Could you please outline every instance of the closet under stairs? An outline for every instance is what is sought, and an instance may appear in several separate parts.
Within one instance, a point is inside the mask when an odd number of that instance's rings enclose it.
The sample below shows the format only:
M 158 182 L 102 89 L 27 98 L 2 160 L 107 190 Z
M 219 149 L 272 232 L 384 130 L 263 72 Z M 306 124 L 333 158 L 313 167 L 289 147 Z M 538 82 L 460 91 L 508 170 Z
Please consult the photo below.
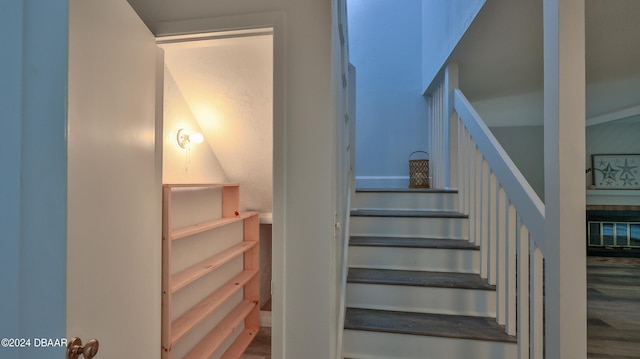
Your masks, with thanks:
M 417 189 L 380 190 L 357 190 L 352 206 L 350 225 L 351 236 L 348 257 L 348 270 L 346 296 L 346 313 L 343 347 L 343 358 L 372 359 L 406 358 L 419 359 L 468 359 L 500 359 L 517 357 L 516 337 L 507 335 L 504 328 L 496 323 L 496 289 L 480 276 L 480 257 L 479 248 L 468 242 L 468 217 L 457 211 L 457 192 L 448 190 Z
M 239 212 L 239 184 L 168 184 L 163 186 L 163 220 L 162 241 L 163 245 L 162 284 L 162 359 L 198 358 L 239 358 L 258 332 L 260 324 L 259 311 L 259 220 L 258 212 Z

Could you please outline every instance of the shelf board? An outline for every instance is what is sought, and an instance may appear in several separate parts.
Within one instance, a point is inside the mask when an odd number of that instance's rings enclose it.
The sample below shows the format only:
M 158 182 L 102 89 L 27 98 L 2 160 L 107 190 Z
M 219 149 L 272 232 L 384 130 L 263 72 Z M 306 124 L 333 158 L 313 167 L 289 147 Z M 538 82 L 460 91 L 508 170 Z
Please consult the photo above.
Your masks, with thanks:
M 239 184 L 234 183 L 224 184 L 215 184 L 207 183 L 205 184 L 163 184 L 164 187 L 169 188 L 212 188 L 233 187 L 239 187 Z
M 189 226 L 179 228 L 172 230 L 170 234 L 171 240 L 175 240 L 221 227 L 226 225 L 240 221 L 244 218 L 241 217 L 234 218 L 221 218 L 208 221 Z
M 258 329 L 244 329 L 231 346 L 225 352 L 220 359 L 233 359 L 240 358 L 250 344 L 256 336 L 258 332 Z
M 257 306 L 257 302 L 246 301 L 243 301 L 228 315 L 207 335 L 202 340 L 198 345 L 187 354 L 186 359 L 192 359 L 209 358 L 243 321 L 246 316 Z
M 205 298 L 199 303 L 173 322 L 171 325 L 171 345 L 172 347 L 186 335 L 191 330 L 195 327 L 218 308 L 222 304 L 242 288 L 248 282 L 257 275 L 258 271 L 244 271 L 239 274 L 230 280 L 217 290 Z
M 239 255 L 244 253 L 258 244 L 258 242 L 248 241 L 243 241 L 207 259 L 171 276 L 171 293 L 175 293 L 182 288 L 207 274 L 233 259 Z
M 253 211 L 245 211 L 247 212 L 242 212 L 239 214 L 239 218 L 245 219 L 248 218 L 255 216 L 259 216 L 259 212 Z

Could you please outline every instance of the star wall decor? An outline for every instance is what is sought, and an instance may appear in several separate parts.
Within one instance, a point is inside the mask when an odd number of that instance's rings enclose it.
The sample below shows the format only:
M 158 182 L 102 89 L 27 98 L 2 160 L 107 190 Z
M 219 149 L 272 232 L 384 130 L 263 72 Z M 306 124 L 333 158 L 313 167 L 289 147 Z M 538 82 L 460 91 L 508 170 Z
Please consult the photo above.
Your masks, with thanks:
M 593 168 L 592 175 L 593 184 L 596 189 L 640 189 L 640 154 L 612 154 L 610 155 L 592 155 L 592 164 Z

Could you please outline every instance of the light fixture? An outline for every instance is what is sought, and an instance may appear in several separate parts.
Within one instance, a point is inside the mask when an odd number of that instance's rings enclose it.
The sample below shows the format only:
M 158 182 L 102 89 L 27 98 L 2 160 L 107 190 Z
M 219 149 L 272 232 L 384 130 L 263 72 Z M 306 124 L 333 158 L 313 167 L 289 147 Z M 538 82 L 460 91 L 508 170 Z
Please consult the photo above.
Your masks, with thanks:
M 180 129 L 177 134 L 177 141 L 180 147 L 185 148 L 187 148 L 190 144 L 191 143 L 202 143 L 204 139 L 203 135 L 200 133 L 190 133 L 186 130 L 184 129 Z

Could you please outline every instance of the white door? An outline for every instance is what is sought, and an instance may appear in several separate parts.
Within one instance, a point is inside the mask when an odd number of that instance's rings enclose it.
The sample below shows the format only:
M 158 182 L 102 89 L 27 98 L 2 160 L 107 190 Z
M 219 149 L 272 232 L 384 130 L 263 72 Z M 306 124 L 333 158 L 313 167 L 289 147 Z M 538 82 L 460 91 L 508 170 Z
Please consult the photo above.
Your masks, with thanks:
M 84 342 L 95 337 L 101 342 L 97 358 L 160 358 L 161 270 L 161 153 L 157 135 L 157 87 L 162 89 L 157 70 L 161 56 L 154 37 L 125 0 L 110 1 L 98 0 L 69 0 L 68 170 L 67 253 L 67 337 L 80 337 Z

